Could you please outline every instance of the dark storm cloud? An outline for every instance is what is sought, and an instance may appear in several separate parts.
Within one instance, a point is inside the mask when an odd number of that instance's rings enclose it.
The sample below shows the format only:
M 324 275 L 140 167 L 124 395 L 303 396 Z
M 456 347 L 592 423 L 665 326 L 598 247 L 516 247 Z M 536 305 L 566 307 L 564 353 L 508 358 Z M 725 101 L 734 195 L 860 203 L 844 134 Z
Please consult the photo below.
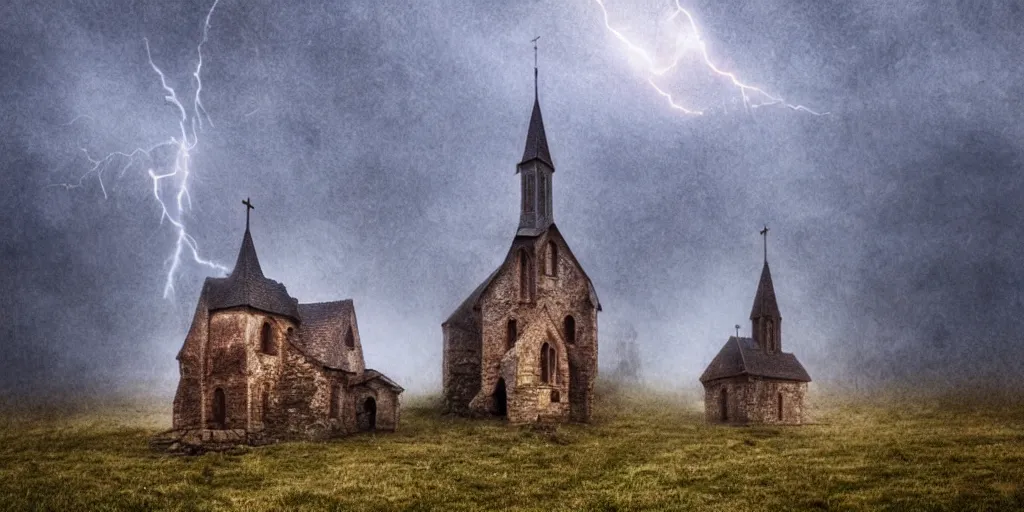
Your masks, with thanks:
M 769 256 L 786 327 L 784 340 L 819 381 L 887 382 L 925 375 L 940 385 L 1019 376 L 1022 345 L 1021 157 L 1023 77 L 1018 65 L 1024 13 L 1017 2 L 689 2 L 715 58 L 766 89 L 832 115 L 819 118 L 778 107 L 746 112 L 732 89 L 682 99 L 720 110 L 701 119 L 680 115 L 655 94 L 621 45 L 608 35 L 595 2 L 244 2 L 220 1 L 204 48 L 203 101 L 212 118 L 193 153 L 195 207 L 188 222 L 205 256 L 231 266 L 241 237 L 242 197 L 254 201 L 253 235 L 266 273 L 304 302 L 354 297 L 369 364 L 417 391 L 440 385 L 441 320 L 501 261 L 517 221 L 518 182 L 513 170 L 522 150 L 532 93 L 531 37 L 542 35 L 540 95 L 555 165 L 555 216 L 602 298 L 602 366 L 612 367 L 616 335 L 634 326 L 648 380 L 689 388 L 738 322 L 748 332 L 747 317 L 761 263 L 760 226 L 770 225 Z M 176 355 L 207 268 L 186 264 L 171 301 L 161 297 L 173 235 L 160 218 L 144 168 L 106 175 L 107 200 L 94 176 L 72 191 L 46 185 L 77 179 L 89 165 L 79 147 L 96 155 L 164 140 L 176 133 L 176 117 L 146 59 L 143 37 L 179 95 L 190 97 L 191 72 L 208 2 L 163 2 L 7 4 L 0 16 L 0 95 L 5 134 L 0 138 L 3 336 L 7 341 L 0 380 L 7 389 L 146 388 L 170 394 L 176 378 Z M 672 2 L 606 2 L 614 24 L 650 47 Z M 662 83 L 680 92 L 700 76 L 687 68 Z

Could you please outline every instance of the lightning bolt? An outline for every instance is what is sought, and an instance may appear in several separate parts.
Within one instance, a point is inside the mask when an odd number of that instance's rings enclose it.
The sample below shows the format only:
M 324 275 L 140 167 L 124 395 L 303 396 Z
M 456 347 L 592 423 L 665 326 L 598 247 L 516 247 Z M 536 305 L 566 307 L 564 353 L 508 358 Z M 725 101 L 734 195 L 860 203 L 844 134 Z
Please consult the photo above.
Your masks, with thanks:
M 679 0 L 674 0 L 676 10 L 669 16 L 667 21 L 671 21 L 682 15 L 685 19 L 685 30 L 679 33 L 674 42 L 674 55 L 669 64 L 659 66 L 657 60 L 648 52 L 633 42 L 618 30 L 612 27 L 607 9 L 602 0 L 594 0 L 603 12 L 604 23 L 607 30 L 626 46 L 628 50 L 641 58 L 646 65 L 646 72 L 658 77 L 664 76 L 678 66 L 683 57 L 689 53 L 696 52 L 707 69 L 713 74 L 727 79 L 740 93 L 744 106 L 750 110 L 765 106 L 782 105 L 796 111 L 801 111 L 817 116 L 828 115 L 828 112 L 820 113 L 802 105 L 789 103 L 781 97 L 770 94 L 763 89 L 740 80 L 735 73 L 723 70 L 712 61 L 693 15 L 679 4 Z M 691 115 L 705 115 L 703 110 L 685 107 L 676 103 L 672 96 L 656 84 L 653 78 L 648 78 L 648 83 L 660 95 L 666 98 L 671 107 Z M 752 98 L 760 100 L 755 102 Z
M 71 189 L 81 187 L 87 178 L 94 175 L 98 180 L 104 199 L 108 198 L 107 190 L 103 177 L 105 171 L 119 168 L 118 179 L 133 168 L 143 168 L 152 181 L 152 193 L 161 210 L 160 225 L 167 221 L 175 232 L 175 248 L 165 262 L 168 267 L 163 293 L 164 298 L 172 298 L 175 278 L 181 269 L 183 256 L 189 255 L 195 263 L 226 273 L 230 270 L 214 261 L 201 258 L 197 241 L 186 229 L 185 214 L 192 209 L 192 200 L 189 190 L 191 154 L 199 142 L 198 133 L 203 127 L 203 117 L 212 128 L 213 123 L 201 101 L 202 84 L 201 75 L 203 62 L 202 45 L 207 42 L 211 19 L 220 0 L 215 0 L 207 13 L 203 27 L 203 36 L 197 47 L 198 61 L 192 75 L 195 85 L 191 117 L 175 90 L 168 83 L 165 75 L 153 60 L 147 38 L 143 39 L 149 64 L 158 77 L 165 93 L 164 100 L 174 107 L 178 114 L 177 132 L 161 142 L 127 151 L 114 151 L 100 158 L 93 158 L 85 148 L 80 148 L 91 166 L 75 183 L 64 183 L 52 185 Z M 172 152 L 173 156 L 168 164 L 159 165 L 154 153 L 159 150 Z M 79 119 L 92 117 L 81 115 L 66 124 L 70 125 Z

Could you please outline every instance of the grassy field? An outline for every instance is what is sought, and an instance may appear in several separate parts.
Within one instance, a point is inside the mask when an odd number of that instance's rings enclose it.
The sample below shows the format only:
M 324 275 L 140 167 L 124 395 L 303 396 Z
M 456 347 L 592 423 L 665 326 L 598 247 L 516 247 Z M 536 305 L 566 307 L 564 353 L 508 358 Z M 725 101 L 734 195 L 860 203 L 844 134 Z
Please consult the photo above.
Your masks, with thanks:
M 0 510 L 572 510 L 1024 510 L 1024 406 L 946 398 L 845 398 L 815 393 L 814 426 L 774 428 L 715 427 L 704 424 L 698 396 L 603 389 L 593 425 L 559 426 L 554 433 L 509 426 L 497 421 L 472 421 L 441 416 L 429 398 L 406 399 L 399 433 L 355 436 L 325 443 L 296 443 L 193 457 L 169 456 L 149 451 L 147 437 L 169 426 L 169 405 L 92 404 L 83 412 L 5 407 L 0 424 Z

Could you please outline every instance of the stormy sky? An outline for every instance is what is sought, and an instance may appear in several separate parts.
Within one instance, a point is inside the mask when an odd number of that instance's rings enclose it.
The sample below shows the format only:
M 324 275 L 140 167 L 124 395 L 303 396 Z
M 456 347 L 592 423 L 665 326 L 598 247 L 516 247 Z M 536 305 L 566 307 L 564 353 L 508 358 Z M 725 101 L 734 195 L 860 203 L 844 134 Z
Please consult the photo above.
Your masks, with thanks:
M 303 302 L 354 298 L 368 364 L 417 393 L 440 388 L 441 322 L 505 256 L 518 221 L 518 175 L 533 96 L 533 37 L 540 35 L 540 98 L 554 163 L 554 218 L 597 288 L 604 310 L 600 317 L 601 366 L 614 367 L 615 342 L 632 325 L 648 382 L 688 390 L 738 323 L 748 336 L 750 307 L 762 262 L 761 227 L 769 225 L 768 254 L 784 321 L 783 349 L 797 353 L 816 382 L 867 385 L 925 381 L 930 386 L 1018 383 L 1024 375 L 1024 266 L 1022 177 L 1024 8 L 1020 2 L 834 0 L 686 1 L 717 64 L 775 95 L 829 114 L 820 117 L 779 106 L 745 109 L 739 91 L 689 57 L 655 82 L 681 103 L 708 111 L 697 118 L 674 110 L 650 85 L 642 62 L 606 29 L 600 7 L 594 0 L 281 2 L 221 0 L 211 18 L 201 74 L 205 121 L 190 155 L 192 208 L 184 219 L 204 258 L 232 266 L 245 228 L 241 198 L 253 198 L 252 234 L 264 271 Z M 185 258 L 169 299 L 163 293 L 176 234 L 155 200 L 148 168 L 165 169 L 174 154 L 163 151 L 120 167 L 78 181 L 102 154 L 151 146 L 179 134 L 177 109 L 167 101 L 144 44 L 191 115 L 197 52 L 209 0 L 109 2 L 85 1 L 6 2 L 0 9 L 0 288 L 0 390 L 8 392 L 79 390 L 174 393 L 179 350 L 204 278 L 217 272 Z M 652 52 L 672 50 L 674 0 L 605 1 L 613 27 Z

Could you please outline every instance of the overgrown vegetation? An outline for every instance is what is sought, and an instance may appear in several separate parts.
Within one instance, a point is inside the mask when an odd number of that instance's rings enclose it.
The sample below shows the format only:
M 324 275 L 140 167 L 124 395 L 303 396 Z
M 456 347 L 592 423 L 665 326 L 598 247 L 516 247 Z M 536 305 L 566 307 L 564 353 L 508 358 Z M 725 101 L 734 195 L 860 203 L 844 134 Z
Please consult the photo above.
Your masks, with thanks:
M 363 435 L 322 443 L 294 443 L 193 457 L 168 456 L 148 450 L 148 437 L 169 425 L 169 402 L 153 406 L 93 404 L 90 411 L 29 411 L 8 406 L 0 423 L 0 510 L 544 510 L 1024 510 L 1024 407 L 953 397 L 841 397 L 813 394 L 817 424 L 800 427 L 720 427 L 705 425 L 697 394 L 671 394 L 603 385 L 594 424 L 559 426 L 554 431 L 506 425 L 498 421 L 473 421 L 441 416 L 433 399 L 406 399 L 399 433 Z

